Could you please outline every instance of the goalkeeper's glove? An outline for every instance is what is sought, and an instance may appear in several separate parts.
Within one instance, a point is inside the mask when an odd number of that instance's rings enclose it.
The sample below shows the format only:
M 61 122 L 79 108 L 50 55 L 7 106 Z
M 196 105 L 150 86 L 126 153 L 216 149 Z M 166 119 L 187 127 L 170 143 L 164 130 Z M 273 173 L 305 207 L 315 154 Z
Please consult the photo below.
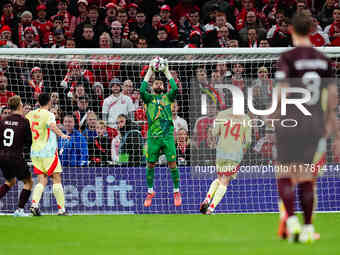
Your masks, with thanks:
M 164 59 L 164 70 L 162 70 L 167 79 L 169 80 L 172 78 L 171 71 L 170 73 L 167 59 Z

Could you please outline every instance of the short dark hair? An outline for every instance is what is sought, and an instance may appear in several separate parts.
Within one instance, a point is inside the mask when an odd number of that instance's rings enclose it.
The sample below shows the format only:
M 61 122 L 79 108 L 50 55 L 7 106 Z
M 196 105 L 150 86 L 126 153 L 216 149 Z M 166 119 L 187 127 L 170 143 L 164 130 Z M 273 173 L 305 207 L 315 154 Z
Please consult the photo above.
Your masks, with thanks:
M 21 101 L 21 100 L 20 96 L 19 96 L 15 95 L 17 96 L 11 96 L 13 97 L 9 98 L 8 103 L 9 109 L 13 111 L 19 110 L 18 109 L 20 105 Z
M 50 98 L 51 99 L 49 94 L 47 93 L 42 93 L 38 96 L 40 97 L 38 99 L 40 106 L 45 106 L 50 102 Z
M 87 28 L 94 30 L 93 26 L 90 24 L 86 24 L 83 26 L 83 31 L 86 27 Z
M 306 36 L 310 33 L 312 26 L 312 19 L 302 14 L 298 14 L 294 16 L 291 23 L 296 34 L 300 35 L 301 36 Z

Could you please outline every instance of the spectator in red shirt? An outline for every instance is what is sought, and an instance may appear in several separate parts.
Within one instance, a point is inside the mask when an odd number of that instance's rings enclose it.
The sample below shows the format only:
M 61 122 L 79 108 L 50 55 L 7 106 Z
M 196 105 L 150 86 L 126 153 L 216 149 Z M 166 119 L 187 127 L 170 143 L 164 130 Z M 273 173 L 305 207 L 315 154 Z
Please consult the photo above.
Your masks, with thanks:
M 273 36 L 276 30 L 278 30 L 282 23 L 286 18 L 283 10 L 278 10 L 275 16 L 275 18 L 276 24 L 271 27 L 267 32 L 266 38 L 269 39 L 271 39 Z
M 134 23 L 136 22 L 136 18 L 138 7 L 138 5 L 134 3 L 130 3 L 127 8 L 128 9 L 127 14 L 128 12 L 128 22 L 129 24 Z
M 32 27 L 26 27 L 24 31 L 24 35 L 23 39 L 20 44 L 20 47 L 23 48 L 30 48 L 39 47 L 39 40 L 36 40 L 37 38 L 35 33 Z
M 40 41 L 38 29 L 33 25 L 32 24 L 32 13 L 28 11 L 24 11 L 21 16 L 21 21 L 18 26 L 19 46 L 22 48 L 31 48 L 33 44 L 36 45 L 40 45 Z
M 0 39 L 2 42 L 2 43 L 1 47 L 12 48 L 17 48 L 18 46 L 12 42 L 12 32 L 10 27 L 6 25 L 4 25 L 0 30 Z
M 109 83 L 114 77 L 118 75 L 118 71 L 120 70 L 120 64 L 118 61 L 120 58 L 119 56 L 109 55 L 93 55 L 90 59 L 97 60 L 99 61 L 93 61 L 92 64 L 92 69 L 94 73 L 95 79 L 96 81 L 102 83 L 105 88 L 108 87 Z M 99 47 L 102 48 L 111 48 L 112 46 L 112 40 L 109 34 L 105 32 L 100 36 L 99 41 Z M 117 61 L 118 62 L 111 62 L 116 59 Z
M 189 40 L 189 44 L 186 45 L 185 48 L 199 48 L 203 47 L 201 35 L 199 31 L 195 30 L 194 30 L 190 33 Z
M 160 11 L 161 22 L 160 26 L 165 28 L 167 31 L 169 36 L 169 40 L 173 40 L 177 41 L 179 37 L 178 34 L 178 30 L 177 26 L 170 18 L 171 14 L 171 10 L 170 6 L 166 5 L 162 5 Z
M 319 24 L 318 20 L 314 17 L 312 17 L 313 22 L 313 26 L 312 26 L 310 35 L 309 37 L 311 42 L 314 47 L 319 47 L 323 46 L 330 45 L 330 42 L 327 34 L 322 31 L 318 30 L 318 26 Z
M 58 10 L 57 14 L 51 17 L 52 20 L 54 20 L 55 16 L 61 16 L 63 19 L 63 26 L 65 30 L 66 35 L 69 36 L 73 35 L 74 32 L 76 28 L 76 18 L 70 14 L 67 10 L 68 8 L 69 0 L 57 0 L 58 4 L 57 6 Z
M 13 5 L 11 1 L 10 0 L 6 0 L 2 5 L 2 14 L 0 23 L 3 27 L 3 25 L 7 25 L 9 26 L 13 25 L 13 21 L 15 20 L 15 17 L 13 13 Z
M 49 88 L 48 84 L 43 80 L 43 75 L 42 71 L 40 67 L 33 67 L 31 71 L 31 77 L 32 78 L 27 81 L 26 90 L 25 96 L 26 96 L 28 102 L 34 104 L 37 102 L 39 95 L 43 92 L 48 92 Z
M 189 20 L 190 28 L 191 28 L 190 31 L 195 30 L 199 32 L 202 34 L 204 30 L 202 24 L 200 22 L 200 17 L 199 12 L 200 10 L 197 6 L 190 10 L 190 11 L 188 15 L 187 16 L 188 22 Z
M 273 37 L 270 42 L 270 45 L 273 47 L 287 47 L 292 45 L 292 38 L 288 30 L 288 22 L 286 18 L 281 24 L 278 30 L 275 31 Z
M 77 8 L 78 14 L 76 18 L 76 26 L 78 26 L 80 24 L 85 22 L 87 18 L 88 14 L 88 4 L 87 0 L 78 0 L 77 4 Z
M 1 74 L 0 77 L 0 106 L 7 106 L 8 100 L 11 97 L 16 95 L 16 94 L 7 90 L 8 81 L 6 76 Z
M 110 28 L 112 22 L 116 20 L 117 12 L 117 8 L 116 10 L 115 4 L 111 3 L 109 3 L 104 7 L 106 8 L 105 17 L 104 24 L 105 22 L 106 27 Z
M 255 10 L 253 0 L 242 0 L 242 9 L 236 19 L 236 29 L 239 31 L 245 26 L 246 22 L 246 17 L 249 11 L 253 11 L 255 14 L 256 15 L 257 13 L 256 8 Z
M 328 35 L 332 46 L 340 46 L 340 9 L 339 7 L 335 7 L 333 11 L 333 23 L 325 28 L 324 32 Z
M 33 21 L 32 24 L 37 28 L 40 35 L 40 45 L 43 47 L 48 47 L 52 45 L 53 39 L 53 35 L 52 31 L 53 27 L 53 23 L 49 20 L 46 19 L 46 9 L 47 9 L 45 5 L 39 5 L 36 9 L 38 18 Z
M 196 7 L 193 2 L 194 1 L 183 0 L 182 1 L 178 1 L 180 2 L 173 8 L 172 15 L 173 19 L 177 21 L 178 20 L 182 17 L 185 16 L 189 16 L 189 13 Z

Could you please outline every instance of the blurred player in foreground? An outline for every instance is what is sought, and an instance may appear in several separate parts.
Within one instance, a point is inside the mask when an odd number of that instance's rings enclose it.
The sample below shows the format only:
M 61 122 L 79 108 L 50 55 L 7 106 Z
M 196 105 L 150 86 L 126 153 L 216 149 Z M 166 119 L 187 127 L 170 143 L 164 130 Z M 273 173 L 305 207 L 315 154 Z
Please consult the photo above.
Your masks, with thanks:
M 0 188 L 0 200 L 15 184 L 17 179 L 23 181 L 24 185 L 20 195 L 18 209 L 14 212 L 14 216 L 24 217 L 22 216 L 29 216 L 24 213 L 24 207 L 30 196 L 33 183 L 30 171 L 25 163 L 23 155 L 24 146 L 31 146 L 32 142 L 32 137 L 30 129 L 29 121 L 23 117 L 23 105 L 19 96 L 13 96 L 8 101 L 8 105 L 12 113 L 4 119 L 0 121 L 0 167 L 3 173 L 3 175 L 6 181 Z
M 229 109 L 219 112 L 215 121 L 215 126 L 212 130 L 213 136 L 217 137 L 218 141 L 216 149 L 216 169 L 218 176 L 211 184 L 205 199 L 200 206 L 200 212 L 208 215 L 212 213 L 225 195 L 229 183 L 232 177 L 236 174 L 239 169 L 239 163 L 241 162 L 246 151 L 251 142 L 251 127 L 247 124 L 250 119 L 248 115 L 233 115 L 231 107 Z
M 146 156 L 147 160 L 147 167 L 146 174 L 148 190 L 147 196 L 144 203 L 145 208 L 151 206 L 152 198 L 156 195 L 153 189 L 154 175 L 154 168 L 162 151 L 166 156 L 174 187 L 174 202 L 175 206 L 180 206 L 182 202 L 181 196 L 179 190 L 179 174 L 176 162 L 176 149 L 174 135 L 174 127 L 172 117 L 171 104 L 176 100 L 177 85 L 170 72 L 166 60 L 163 64 L 163 69 L 159 70 L 164 73 L 166 77 L 170 82 L 171 88 L 168 93 L 164 93 L 164 84 L 162 80 L 156 77 L 152 84 L 152 88 L 153 94 L 148 93 L 147 90 L 148 83 L 153 73 L 153 63 L 155 59 L 150 62 L 148 70 L 140 89 L 140 94 L 143 101 L 146 105 L 146 111 L 148 122 L 147 147 L 147 152 Z
M 39 94 L 39 100 L 40 108 L 30 112 L 25 116 L 29 119 L 32 133 L 33 141 L 31 149 L 31 158 L 33 166 L 33 170 L 36 175 L 38 175 L 38 183 L 33 190 L 31 211 L 34 216 L 40 216 L 39 202 L 45 187 L 48 181 L 48 176 L 52 176 L 53 182 L 53 193 L 56 199 L 58 207 L 58 215 L 66 215 L 65 206 L 65 201 L 63 188 L 61 182 L 61 174 L 62 170 L 57 149 L 57 140 L 56 135 L 57 135 L 64 139 L 70 139 L 70 137 L 66 135 L 57 127 L 54 114 L 48 111 L 50 107 L 51 103 L 50 95 L 46 93 Z
M 316 237 L 312 223 L 312 215 L 314 203 L 314 186 L 317 173 L 323 162 L 326 149 L 326 138 L 337 130 L 336 121 L 337 89 L 331 64 L 331 60 L 312 47 L 309 36 L 311 30 L 312 22 L 310 18 L 300 14 L 292 19 L 291 31 L 294 44 L 296 48 L 282 54 L 279 61 L 279 67 L 276 76 L 279 88 L 297 87 L 306 89 L 311 92 L 311 99 L 303 105 L 311 114 L 310 116 L 303 113 L 296 106 L 291 104 L 287 105 L 287 115 L 273 117 L 277 119 L 295 119 L 299 124 L 295 127 L 284 127 L 277 124 L 276 128 L 278 157 L 278 164 L 285 166 L 288 172 L 278 173 L 278 191 L 284 205 L 285 213 L 281 205 L 281 212 L 280 235 L 284 238 L 288 236 L 289 241 L 308 243 L 313 242 Z M 302 228 L 295 213 L 295 185 L 299 187 L 299 198 L 304 215 L 304 224 Z M 337 132 L 335 140 L 335 152 L 339 154 L 340 144 L 340 137 Z M 288 98 L 298 98 L 292 93 Z

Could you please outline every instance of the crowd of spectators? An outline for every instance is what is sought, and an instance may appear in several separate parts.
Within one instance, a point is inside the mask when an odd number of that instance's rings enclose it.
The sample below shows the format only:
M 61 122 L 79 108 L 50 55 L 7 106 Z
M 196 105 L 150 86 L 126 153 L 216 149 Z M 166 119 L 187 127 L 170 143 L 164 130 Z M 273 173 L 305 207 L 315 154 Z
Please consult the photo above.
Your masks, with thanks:
M 154 48 L 181 47 L 265 47 L 290 46 L 292 42 L 288 27 L 289 19 L 295 12 L 301 12 L 312 17 L 315 25 L 311 37 L 312 43 L 316 46 L 340 46 L 340 11 L 337 0 L 312 1 L 308 0 L 212 0 L 208 1 L 200 0 L 154 0 L 150 1 L 142 0 L 9 0 L 2 0 L 0 6 L 1 10 L 0 29 L 0 47 L 15 47 L 30 48 L 34 47 L 55 48 L 63 47 L 68 48 L 141 48 L 150 47 Z
M 184 47 L 188 48 L 211 47 L 284 47 L 293 45 L 288 27 L 289 19 L 295 12 L 302 12 L 313 19 L 314 24 L 310 39 L 314 46 L 340 46 L 340 10 L 335 0 L 318 1 L 300 0 L 233 0 L 225 1 L 219 0 L 137 1 L 111 0 L 5 0 L 0 3 L 1 12 L 0 25 L 0 47 L 89 48 L 111 48 Z M 37 107 L 37 97 L 41 92 L 51 93 L 52 103 L 51 111 L 55 114 L 57 123 L 71 138 L 70 142 L 59 140 L 60 158 L 63 166 L 105 166 L 112 163 L 129 166 L 145 165 L 145 145 L 147 130 L 147 118 L 139 93 L 139 86 L 147 67 L 140 63 L 121 64 L 119 56 L 88 56 L 89 61 L 74 60 L 73 56 L 65 56 L 52 62 L 41 59 L 27 61 L 0 57 L 0 89 L 1 119 L 8 115 L 7 100 L 16 93 L 23 97 L 25 113 Z M 187 165 L 195 161 L 210 165 L 215 159 L 216 138 L 212 136 L 211 131 L 217 112 L 231 105 L 230 95 L 215 84 L 230 83 L 244 91 L 247 87 L 254 87 L 254 106 L 265 109 L 271 102 L 272 81 L 275 65 L 262 62 L 250 67 L 247 63 L 226 63 L 220 62 L 205 65 L 197 64 L 171 66 L 171 71 L 179 88 L 177 100 L 172 107 L 179 164 Z M 276 157 L 272 130 L 254 128 L 252 149 L 249 158 L 270 162 Z M 207 101 L 207 114 L 202 114 L 202 99 Z

